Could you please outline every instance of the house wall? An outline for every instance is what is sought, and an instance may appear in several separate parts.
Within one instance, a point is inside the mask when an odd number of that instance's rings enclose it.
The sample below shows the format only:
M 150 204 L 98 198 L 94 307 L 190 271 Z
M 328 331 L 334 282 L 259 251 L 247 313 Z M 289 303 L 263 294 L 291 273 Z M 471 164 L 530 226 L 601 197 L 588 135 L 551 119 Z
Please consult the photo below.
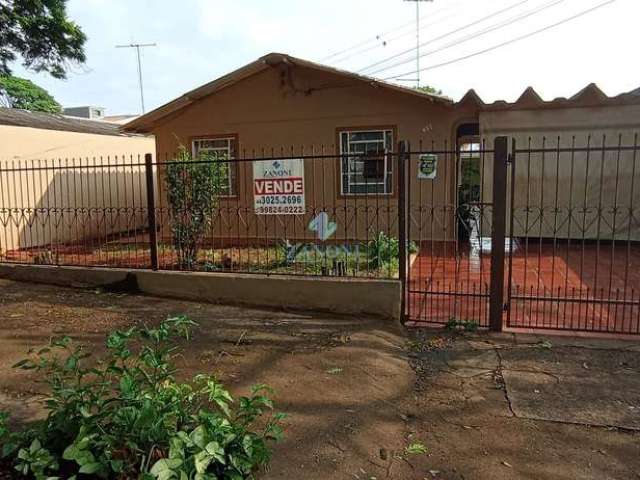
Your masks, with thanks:
M 146 207 L 145 171 L 143 165 L 145 153 L 155 153 L 155 140 L 150 137 L 109 136 L 36 129 L 26 127 L 0 126 L 0 254 L 19 248 L 47 247 L 58 243 L 93 243 L 88 240 L 99 237 L 105 239 L 113 233 L 143 228 L 147 221 L 144 212 L 123 207 Z
M 480 113 L 481 134 L 491 143 L 496 136 L 505 135 L 515 139 L 517 150 L 589 148 L 593 151 L 530 153 L 518 153 L 515 157 L 514 236 L 536 238 L 558 238 L 640 240 L 640 225 L 628 214 L 631 208 L 637 213 L 640 197 L 640 167 L 637 163 L 638 152 L 617 150 L 618 145 L 633 146 L 640 131 L 640 105 L 621 106 L 489 111 Z M 484 201 L 491 202 L 492 192 L 491 175 L 487 175 L 484 185 Z M 604 145 L 614 150 L 605 152 L 596 150 Z M 487 172 L 492 172 L 492 159 L 488 158 Z M 543 221 L 538 221 L 542 211 Z
M 394 142 L 409 140 L 413 150 L 424 148 L 451 149 L 455 124 L 460 114 L 449 105 L 444 105 L 425 98 L 370 85 L 339 75 L 298 67 L 293 68 L 290 79 L 274 68 L 268 69 L 198 101 L 154 127 L 159 160 L 172 158 L 180 144 L 189 146 L 191 138 L 200 136 L 237 135 L 241 158 L 252 158 L 266 156 L 310 154 L 334 155 L 339 152 L 337 129 L 359 127 L 389 127 L 395 131 Z M 227 237 L 232 241 L 256 239 L 313 239 L 313 233 L 308 230 L 309 221 L 321 210 L 326 210 L 338 226 L 334 239 L 370 239 L 380 231 L 388 231 L 397 236 L 397 188 L 395 174 L 393 195 L 342 197 L 339 190 L 339 159 L 335 157 L 323 160 L 307 160 L 305 166 L 305 182 L 307 214 L 286 216 L 257 216 L 253 214 L 252 177 L 252 162 L 239 162 L 239 197 L 221 202 L 224 220 L 218 221 L 214 237 Z M 411 203 L 447 205 L 454 202 L 455 159 L 453 155 L 442 155 L 437 179 L 417 181 L 418 163 L 415 154 L 410 162 Z M 454 222 L 451 216 L 436 221 L 417 217 L 434 239 L 452 239 Z M 411 232 L 419 232 L 415 225 Z

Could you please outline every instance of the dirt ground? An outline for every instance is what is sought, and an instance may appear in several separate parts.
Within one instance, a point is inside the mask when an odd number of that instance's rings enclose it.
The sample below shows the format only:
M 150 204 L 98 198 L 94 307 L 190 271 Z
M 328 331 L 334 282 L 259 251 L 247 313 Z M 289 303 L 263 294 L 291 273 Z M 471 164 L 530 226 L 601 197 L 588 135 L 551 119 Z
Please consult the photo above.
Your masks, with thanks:
M 271 468 L 259 476 L 264 479 L 482 479 L 640 479 L 640 344 L 483 334 L 457 335 L 434 331 L 404 331 L 400 326 L 378 320 L 278 312 L 195 303 L 125 294 L 25 284 L 0 280 L 0 408 L 9 410 L 17 421 L 26 421 L 41 413 L 35 392 L 40 388 L 28 374 L 10 368 L 30 347 L 44 345 L 52 335 L 68 335 L 100 352 L 106 331 L 140 322 L 155 323 L 168 315 L 185 313 L 200 324 L 193 341 L 178 362 L 187 374 L 215 371 L 234 393 L 243 393 L 254 383 L 267 383 L 275 389 L 277 409 L 288 413 L 286 439 L 276 446 Z M 407 455 L 404 448 L 418 442 L 427 447 L 427 454 Z

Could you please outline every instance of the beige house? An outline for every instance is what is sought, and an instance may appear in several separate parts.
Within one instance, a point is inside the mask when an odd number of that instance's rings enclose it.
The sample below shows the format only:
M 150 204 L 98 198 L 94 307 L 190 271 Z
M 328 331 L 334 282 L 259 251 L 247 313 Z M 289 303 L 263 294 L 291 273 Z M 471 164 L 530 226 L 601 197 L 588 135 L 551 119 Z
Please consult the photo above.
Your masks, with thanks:
M 457 125 L 468 115 L 464 108 L 457 108 L 451 100 L 274 52 L 211 83 L 202 86 L 125 125 L 123 131 L 155 135 L 159 160 L 172 159 L 181 144 L 196 153 L 205 150 L 221 152 L 236 160 L 230 167 L 232 180 L 222 204 L 223 220 L 215 234 L 233 241 L 288 238 L 299 240 L 314 239 L 314 234 L 307 227 L 318 211 L 324 210 L 337 225 L 333 239 L 370 239 L 382 230 L 397 235 L 397 156 L 383 154 L 397 151 L 399 140 L 411 141 L 412 149 L 435 148 L 445 151 L 455 150 Z M 304 183 L 306 212 L 298 215 L 255 215 L 254 210 L 254 164 L 243 160 L 267 157 L 303 157 L 325 157 L 304 160 Z M 415 204 L 422 200 L 443 206 L 455 204 L 455 184 L 456 158 L 451 152 L 440 155 L 437 178 L 416 184 L 411 192 L 411 201 Z M 453 239 L 453 215 L 437 219 L 423 218 L 431 236 L 440 239 Z M 411 162 L 410 177 L 418 177 L 418 160 Z M 362 152 L 360 159 L 342 156 Z
M 0 227 L 0 253 L 20 248 L 40 247 L 61 243 L 78 243 L 97 236 L 106 237 L 112 233 L 143 226 L 147 220 L 140 215 L 135 218 L 111 218 L 107 221 L 97 218 L 96 212 L 139 204 L 146 194 L 143 168 L 130 165 L 144 162 L 144 154 L 155 154 L 155 144 L 153 138 L 120 133 L 117 125 L 104 122 L 12 109 L 0 108 Z

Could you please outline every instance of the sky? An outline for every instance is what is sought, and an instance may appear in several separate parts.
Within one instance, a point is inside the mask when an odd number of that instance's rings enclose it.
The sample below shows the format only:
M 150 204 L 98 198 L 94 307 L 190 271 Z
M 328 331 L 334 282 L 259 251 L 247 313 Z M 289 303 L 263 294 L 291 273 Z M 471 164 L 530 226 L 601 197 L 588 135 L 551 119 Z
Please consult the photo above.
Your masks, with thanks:
M 88 105 L 105 107 L 107 115 L 134 114 L 141 111 L 135 50 L 114 48 L 120 43 L 157 43 L 155 47 L 143 49 L 142 60 L 146 111 L 157 107 L 198 86 L 253 61 L 270 52 L 280 52 L 385 79 L 404 74 L 408 80 L 416 79 L 416 3 L 402 0 L 130 0 L 68 0 L 68 15 L 87 33 L 86 64 L 72 66 L 65 81 L 27 71 L 14 63 L 14 74 L 30 79 L 48 90 L 65 107 Z M 435 0 L 421 2 L 421 56 L 421 83 L 431 85 L 457 101 L 472 87 L 486 102 L 497 100 L 515 101 L 527 86 L 533 86 L 545 100 L 572 95 L 593 81 L 611 96 L 640 87 L 640 58 L 637 53 L 640 6 L 639 0 Z M 611 2 L 588 14 L 528 38 L 491 50 L 496 46 L 561 21 L 607 1 Z M 413 87 L 413 81 L 399 83 Z

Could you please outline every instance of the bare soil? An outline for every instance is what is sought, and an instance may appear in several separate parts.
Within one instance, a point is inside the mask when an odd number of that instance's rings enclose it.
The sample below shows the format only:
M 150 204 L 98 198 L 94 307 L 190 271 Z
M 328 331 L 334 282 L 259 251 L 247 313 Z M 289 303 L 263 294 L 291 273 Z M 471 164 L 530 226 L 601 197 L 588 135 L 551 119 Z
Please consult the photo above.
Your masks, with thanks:
M 270 311 L 169 300 L 136 295 L 0 281 L 0 408 L 9 410 L 16 422 L 26 422 L 42 414 L 37 395 L 41 388 L 29 374 L 11 368 L 30 348 L 47 343 L 51 335 L 69 335 L 101 352 L 106 331 L 138 323 L 155 323 L 169 315 L 185 313 L 200 324 L 194 339 L 178 362 L 185 375 L 215 371 L 235 394 L 245 393 L 253 383 L 265 383 L 274 387 L 277 409 L 288 413 L 286 439 L 275 447 L 274 462 L 260 477 L 264 479 L 540 479 L 640 479 L 640 368 L 638 343 L 582 341 L 528 337 L 448 334 L 438 331 L 405 331 L 398 325 L 380 320 Z M 415 442 L 425 445 L 427 454 L 408 455 L 404 449 Z

